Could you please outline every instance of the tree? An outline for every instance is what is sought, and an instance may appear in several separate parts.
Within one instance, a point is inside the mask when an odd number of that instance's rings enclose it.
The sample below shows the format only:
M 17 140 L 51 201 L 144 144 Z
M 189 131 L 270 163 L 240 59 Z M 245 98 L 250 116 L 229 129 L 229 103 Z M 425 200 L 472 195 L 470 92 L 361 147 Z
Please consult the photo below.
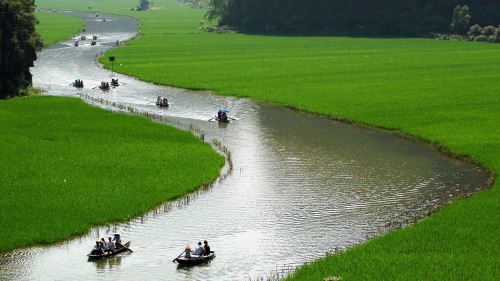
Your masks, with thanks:
M 471 26 L 468 32 L 468 36 L 472 37 L 476 37 L 481 35 L 482 33 L 482 29 L 480 25 L 476 24 L 472 26 Z
M 209 5 L 207 12 L 205 16 L 209 21 L 216 19 L 219 19 L 220 22 L 223 22 L 223 18 L 226 14 L 229 1 L 230 0 L 210 0 Z
M 140 6 L 137 6 L 136 10 L 139 11 L 146 11 L 150 8 L 150 4 L 151 4 L 149 0 L 140 0 L 139 5 Z
M 453 13 L 452 22 L 450 26 L 450 29 L 452 33 L 464 35 L 468 31 L 470 24 L 470 11 L 469 7 L 465 4 L 462 8 L 459 4 L 454 8 Z
M 35 28 L 37 21 L 34 15 L 35 5 L 34 0 L 0 0 L 0 98 L 5 98 L 21 94 L 26 88 L 32 84 L 32 76 L 29 70 L 36 58 L 36 52 L 40 50 L 43 46 L 41 38 L 36 32 Z
M 496 30 L 495 27 L 491 26 L 487 26 L 482 29 L 482 34 L 485 36 L 492 36 L 494 35 Z

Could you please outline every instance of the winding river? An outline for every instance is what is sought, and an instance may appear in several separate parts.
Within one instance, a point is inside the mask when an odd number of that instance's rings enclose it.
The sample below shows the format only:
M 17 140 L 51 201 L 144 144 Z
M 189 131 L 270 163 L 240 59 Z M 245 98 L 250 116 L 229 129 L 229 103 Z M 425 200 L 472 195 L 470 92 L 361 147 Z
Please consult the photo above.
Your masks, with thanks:
M 74 13 L 87 20 L 87 36 L 98 35 L 98 46 L 90 46 L 89 40 L 74 48 L 72 39 L 42 51 L 33 70 L 35 86 L 46 88 L 52 95 L 83 96 L 88 102 L 110 109 L 120 111 L 119 105 L 163 117 L 161 121 L 182 128 L 192 128 L 207 141 L 217 139 L 231 151 L 232 165 L 223 170 L 224 176 L 210 187 L 190 196 L 162 206 L 141 217 L 125 223 L 94 228 L 88 234 L 53 245 L 17 250 L 0 256 L 0 280 L 245 280 L 265 277 L 277 272 L 286 272 L 291 268 L 323 256 L 327 252 L 348 247 L 384 233 L 394 227 L 406 224 L 454 198 L 474 192 L 488 181 L 489 173 L 475 166 L 446 156 L 427 145 L 413 142 L 381 131 L 354 126 L 313 115 L 242 99 L 219 97 L 206 93 L 153 85 L 122 75 L 117 75 L 122 85 L 106 93 L 94 88 L 103 80 L 110 81 L 111 73 L 95 64 L 95 57 L 115 45 L 116 40 L 128 40 L 137 33 L 137 21 L 128 17 L 105 15 L 106 23 L 90 14 Z M 126 240 L 131 240 L 134 252 L 100 262 L 87 262 L 86 255 L 96 239 L 120 231 Z M 186 245 L 204 239 L 209 241 L 217 256 L 209 265 L 191 268 L 179 268 L 172 261 Z M 208 121 L 220 107 L 228 107 L 237 121 L 222 125 Z M 158 95 L 167 95 L 173 104 L 169 109 L 156 108 L 154 102 Z M 69 86 L 77 75 L 85 81 L 85 88 L 79 91 Z M 117 63 L 128 63 L 117 58 Z

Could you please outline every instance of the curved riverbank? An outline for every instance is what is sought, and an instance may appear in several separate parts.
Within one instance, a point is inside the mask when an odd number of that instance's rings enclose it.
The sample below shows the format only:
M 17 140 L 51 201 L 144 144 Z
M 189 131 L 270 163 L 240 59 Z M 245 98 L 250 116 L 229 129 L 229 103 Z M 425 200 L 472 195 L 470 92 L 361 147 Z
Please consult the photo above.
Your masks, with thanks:
M 495 171 L 499 170 L 498 154 L 499 150 L 498 131 L 498 95 L 481 87 L 481 83 L 491 82 L 488 73 L 494 73 L 498 64 L 485 63 L 491 50 L 484 53 L 481 61 L 469 61 L 470 55 L 462 63 L 474 70 L 481 64 L 485 69 L 475 73 L 463 72 L 459 66 L 451 61 L 448 67 L 440 69 L 424 77 L 417 69 L 418 63 L 409 74 L 423 78 L 423 87 L 409 88 L 406 79 L 399 79 L 397 84 L 391 79 L 371 97 L 367 87 L 383 83 L 383 76 L 353 92 L 346 86 L 338 85 L 345 93 L 330 97 L 331 101 L 305 105 L 298 96 L 281 102 L 299 108 L 393 129 L 423 138 L 436 143 L 440 143 L 450 151 L 470 157 Z M 391 233 L 385 237 L 375 240 L 349 251 L 354 253 L 329 258 L 335 266 L 322 269 L 313 268 L 307 273 L 311 276 L 320 277 L 332 275 L 348 276 L 356 279 L 356 272 L 372 279 L 382 276 L 388 279 L 418 278 L 433 279 L 458 279 L 476 274 L 478 279 L 489 279 L 496 265 L 495 259 L 498 255 L 498 248 L 490 246 L 499 244 L 496 235 L 498 227 L 498 182 L 491 189 L 444 207 L 441 211 L 413 227 Z M 144 62 L 140 52 L 120 53 L 120 58 L 129 63 L 123 65 L 122 72 L 134 73 L 133 63 L 150 70 L 146 76 L 161 84 L 161 76 L 153 77 L 161 67 L 157 68 Z M 193 73 L 186 69 L 199 64 L 190 60 L 185 66 L 173 61 L 168 64 L 182 66 L 182 72 L 174 66 L 168 75 L 179 80 L 178 85 L 190 84 L 186 78 L 201 77 L 199 73 Z M 221 93 L 238 93 L 237 89 L 225 88 L 221 80 L 214 79 L 220 86 L 203 86 L 205 77 L 192 88 L 211 88 Z M 444 77 L 438 74 L 450 72 L 467 78 L 468 85 L 450 78 L 442 82 Z M 474 55 L 478 45 L 460 45 L 466 48 L 459 53 Z M 194 45 L 184 44 L 193 37 L 184 38 L 172 36 L 183 48 Z M 264 91 L 266 98 L 285 95 L 281 92 Z M 467 43 L 447 42 L 447 45 L 437 44 L 445 48 Z M 196 49 L 187 49 L 184 54 L 204 54 Z M 263 85 L 276 91 L 276 80 Z M 424 93 L 420 95 L 397 95 L 398 91 L 405 93 Z M 442 91 L 443 87 L 451 85 L 453 91 Z M 341 260 L 353 267 L 340 267 Z M 222 76 L 236 84 L 242 81 Z M 499 89 L 494 80 L 491 89 Z M 434 95 L 430 93 L 435 86 L 438 90 Z M 208 74 L 206 79 L 218 78 Z M 424 46 L 427 41 L 416 41 Z M 144 29 L 149 23 L 144 19 Z M 218 59 L 224 63 L 232 60 Z M 484 260 L 484 262 L 469 262 L 474 260 Z M 370 69 L 375 73 L 381 69 Z M 365 250 L 369 246 L 376 250 Z M 242 95 L 254 96 L 248 92 Z M 346 82 L 356 83 L 357 79 Z M 225 69 L 218 64 L 217 69 Z M 178 55 L 181 50 L 174 49 Z M 285 88 L 289 92 L 297 91 Z M 179 60 L 185 59 L 180 55 Z M 362 264 L 355 261 L 362 260 Z

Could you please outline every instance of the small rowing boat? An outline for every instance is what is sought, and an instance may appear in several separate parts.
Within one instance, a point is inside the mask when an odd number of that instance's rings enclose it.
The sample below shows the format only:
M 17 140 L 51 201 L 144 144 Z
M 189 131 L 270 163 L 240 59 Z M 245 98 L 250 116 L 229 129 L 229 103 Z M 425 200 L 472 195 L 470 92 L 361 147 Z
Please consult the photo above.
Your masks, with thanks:
M 205 263 L 211 260 L 215 257 L 215 252 L 213 251 L 211 251 L 209 255 L 205 256 L 194 256 L 194 254 L 191 258 L 187 258 L 183 256 L 175 259 L 179 265 L 188 266 L 196 265 L 198 264 Z
M 104 258 L 108 258 L 124 252 L 127 251 L 131 251 L 128 247 L 130 246 L 131 242 L 129 241 L 122 246 L 118 248 L 114 251 L 113 252 L 109 252 L 102 254 L 92 254 L 92 251 L 91 253 L 87 255 L 89 261 L 94 260 L 102 259 Z

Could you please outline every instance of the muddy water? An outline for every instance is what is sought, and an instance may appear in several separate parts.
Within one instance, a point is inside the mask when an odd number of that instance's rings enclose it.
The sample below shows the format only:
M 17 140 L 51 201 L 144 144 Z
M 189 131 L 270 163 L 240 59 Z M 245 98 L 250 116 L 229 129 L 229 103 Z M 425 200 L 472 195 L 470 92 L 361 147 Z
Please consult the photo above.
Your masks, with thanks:
M 75 48 L 72 40 L 43 51 L 33 70 L 35 86 L 44 87 L 55 95 L 84 95 L 164 117 L 163 121 L 184 128 L 189 126 L 205 136 L 205 140 L 217 139 L 231 151 L 232 169 L 223 171 L 227 176 L 209 189 L 158 208 L 144 216 L 126 223 L 95 228 L 86 235 L 47 247 L 36 247 L 12 252 L 0 257 L 0 280 L 241 280 L 267 276 L 276 271 L 282 271 L 315 259 L 336 248 L 342 249 L 388 231 L 392 226 L 409 221 L 458 196 L 471 193 L 486 182 L 489 174 L 472 165 L 446 157 L 429 147 L 374 130 L 355 127 L 320 117 L 241 99 L 215 97 L 207 93 L 195 93 L 180 89 L 155 86 L 118 74 L 122 85 L 106 93 L 91 88 L 110 78 L 111 73 L 99 68 L 94 61 L 95 56 L 114 45 L 116 40 L 129 39 L 136 32 L 136 22 L 129 17 L 105 16 L 109 21 L 99 22 L 92 16 L 81 14 L 88 22 L 87 35 L 98 35 L 98 46 L 90 46 L 90 40 Z M 96 238 L 108 235 L 117 231 L 132 242 L 133 253 L 98 262 L 87 262 L 86 255 Z M 179 268 L 172 261 L 186 245 L 203 239 L 208 239 L 218 255 L 209 265 L 192 268 Z M 221 125 L 208 121 L 220 107 L 227 107 L 238 120 L 230 124 Z M 168 95 L 173 105 L 167 109 L 159 109 L 154 104 L 157 95 Z M 68 86 L 77 75 L 84 80 L 86 88 L 78 91 Z M 117 109 L 111 105 L 96 104 L 104 107 Z M 117 58 L 117 63 L 127 63 Z

